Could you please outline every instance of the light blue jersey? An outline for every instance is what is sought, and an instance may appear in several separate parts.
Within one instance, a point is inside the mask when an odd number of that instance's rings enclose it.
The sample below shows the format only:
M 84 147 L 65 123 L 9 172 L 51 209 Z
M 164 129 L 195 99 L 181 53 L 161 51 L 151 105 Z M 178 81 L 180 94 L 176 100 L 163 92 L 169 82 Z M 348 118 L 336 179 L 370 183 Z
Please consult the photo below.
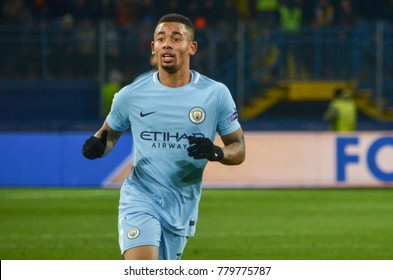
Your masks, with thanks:
M 124 216 L 128 213 L 145 212 L 150 214 L 159 220 L 166 229 L 178 235 L 185 236 L 190 236 L 194 235 L 198 212 L 198 206 L 201 194 L 202 174 L 208 160 L 196 160 L 188 156 L 187 149 L 189 145 L 187 137 L 192 135 L 209 138 L 213 141 L 217 132 L 221 135 L 227 135 L 239 129 L 240 125 L 237 119 L 235 104 L 227 87 L 221 83 L 212 80 L 192 70 L 192 78 L 189 84 L 178 88 L 169 88 L 160 83 L 157 72 L 141 79 L 125 87 L 115 95 L 111 111 L 107 118 L 107 122 L 112 129 L 120 132 L 131 129 L 133 137 L 133 168 L 123 185 L 120 199 L 119 216 Z

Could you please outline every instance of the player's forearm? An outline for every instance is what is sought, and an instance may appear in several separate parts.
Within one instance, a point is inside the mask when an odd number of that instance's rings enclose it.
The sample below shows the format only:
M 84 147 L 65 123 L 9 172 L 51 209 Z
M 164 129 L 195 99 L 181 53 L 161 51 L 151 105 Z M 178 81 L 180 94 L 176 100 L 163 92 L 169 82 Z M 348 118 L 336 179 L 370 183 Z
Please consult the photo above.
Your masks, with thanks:
M 105 151 L 102 157 L 104 157 L 110 153 L 115 145 L 116 144 L 112 141 L 108 139 L 107 145 L 105 149 Z
M 105 123 L 103 127 L 98 131 L 96 132 L 95 136 L 99 138 L 100 138 L 102 133 L 104 130 L 108 130 L 108 133 L 106 147 L 103 155 L 101 156 L 104 157 L 110 153 L 117 142 L 121 135 L 122 134 L 113 130 Z
M 227 165 L 237 165 L 242 163 L 245 159 L 245 141 L 243 132 L 241 128 L 239 128 L 239 129 L 232 133 L 221 137 L 222 140 L 225 146 L 221 148 L 223 152 L 224 155 L 222 160 L 220 160 L 221 163 Z
M 244 142 L 235 142 L 228 145 L 222 148 L 224 154 L 224 158 L 220 161 L 222 164 L 229 165 L 237 165 L 242 163 L 245 159 L 245 149 Z

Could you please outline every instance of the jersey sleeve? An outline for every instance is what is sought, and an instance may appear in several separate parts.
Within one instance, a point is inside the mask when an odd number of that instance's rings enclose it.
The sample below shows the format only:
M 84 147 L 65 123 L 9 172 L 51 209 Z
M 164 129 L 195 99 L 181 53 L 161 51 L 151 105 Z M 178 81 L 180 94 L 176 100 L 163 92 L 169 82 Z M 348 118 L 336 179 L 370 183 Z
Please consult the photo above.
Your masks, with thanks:
M 218 118 L 218 125 L 217 130 L 220 136 L 227 135 L 234 132 L 241 127 L 238 120 L 238 114 L 235 103 L 228 88 L 223 84 L 221 89 L 222 93 L 220 101 L 219 99 Z
M 115 95 L 112 103 L 111 110 L 106 119 L 107 123 L 112 129 L 117 131 L 122 132 L 130 128 L 131 124 L 129 118 L 128 97 L 128 92 L 125 87 Z

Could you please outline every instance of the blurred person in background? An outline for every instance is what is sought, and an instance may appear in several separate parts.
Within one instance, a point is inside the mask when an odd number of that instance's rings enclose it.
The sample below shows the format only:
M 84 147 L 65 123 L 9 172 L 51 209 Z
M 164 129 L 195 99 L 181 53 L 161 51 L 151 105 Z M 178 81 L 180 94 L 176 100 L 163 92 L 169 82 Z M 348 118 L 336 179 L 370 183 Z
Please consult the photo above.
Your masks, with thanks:
M 236 10 L 238 15 L 239 15 L 239 19 L 242 19 L 246 21 L 250 21 L 250 20 L 254 19 L 254 7 L 255 3 L 252 2 L 254 1 L 244 0 L 236 0 L 235 3 Z
M 229 165 L 241 164 L 245 158 L 245 145 L 243 132 L 238 120 L 237 110 L 229 90 L 225 85 L 210 79 L 190 69 L 190 57 L 197 52 L 197 43 L 194 39 L 195 29 L 190 19 L 178 14 L 167 14 L 160 19 L 155 29 L 151 50 L 157 61 L 158 71 L 123 88 L 115 96 L 111 110 L 102 127 L 84 143 L 82 150 L 83 155 L 89 159 L 100 158 L 109 154 L 124 131 L 131 130 L 133 138 L 133 167 L 129 176 L 125 180 L 120 191 L 119 214 L 119 242 L 121 253 L 125 259 L 180 259 L 189 237 L 194 235 L 198 217 L 198 206 L 201 195 L 203 171 L 208 161 Z M 217 132 L 220 136 L 224 145 L 218 146 L 213 143 Z
M 8 26 L 19 27 L 25 27 L 29 28 L 34 26 L 34 19 L 32 13 L 30 9 L 23 0 L 9 0 L 7 1 L 1 1 L 4 3 L 0 7 L 1 11 L 0 24 Z
M 111 106 L 114 95 L 119 91 L 120 91 L 121 87 L 122 87 L 123 75 L 120 71 L 116 69 L 112 69 L 109 74 L 109 77 L 107 82 L 102 86 L 101 90 L 102 104 L 103 108 L 102 113 L 103 113 L 105 117 L 110 111 Z
M 303 17 L 302 0 L 282 0 L 279 9 L 280 29 L 285 32 L 289 34 L 295 34 L 299 32 L 302 26 L 302 15 Z
M 328 123 L 330 130 L 340 132 L 349 132 L 356 131 L 357 127 L 357 107 L 355 101 L 353 97 L 353 92 L 349 89 L 337 89 L 335 92 L 335 97 L 331 101 L 328 106 L 327 110 L 323 116 L 324 120 Z
M 331 2 L 328 0 L 318 0 L 315 7 L 314 14 L 314 19 L 313 24 L 315 27 L 322 28 L 331 26 L 333 24 L 335 15 L 335 9 Z
M 279 9 L 280 1 L 278 0 L 256 0 L 255 3 L 255 7 L 256 19 L 259 24 L 260 24 L 260 28 L 264 29 L 264 31 L 270 31 L 274 30 L 278 27 L 279 17 Z
M 282 32 L 283 38 L 285 41 L 292 42 L 296 37 L 301 29 L 302 25 L 302 15 L 303 17 L 302 0 L 282 0 L 279 7 L 280 23 L 280 28 Z M 291 79 L 298 78 L 305 78 L 307 74 L 304 66 L 302 54 L 303 54 L 302 49 L 296 44 L 288 44 L 282 48 L 282 54 L 286 64 L 286 70 L 285 76 Z
M 356 20 L 356 18 L 352 3 L 350 0 L 340 0 L 338 8 L 336 13 L 337 15 L 335 19 L 336 24 L 341 28 L 348 29 L 352 29 L 355 24 Z
M 126 28 L 132 26 L 132 25 L 137 23 L 138 17 L 139 17 L 138 12 L 140 12 L 138 8 L 138 2 L 140 1 L 117 0 L 116 3 L 116 22 L 118 26 Z

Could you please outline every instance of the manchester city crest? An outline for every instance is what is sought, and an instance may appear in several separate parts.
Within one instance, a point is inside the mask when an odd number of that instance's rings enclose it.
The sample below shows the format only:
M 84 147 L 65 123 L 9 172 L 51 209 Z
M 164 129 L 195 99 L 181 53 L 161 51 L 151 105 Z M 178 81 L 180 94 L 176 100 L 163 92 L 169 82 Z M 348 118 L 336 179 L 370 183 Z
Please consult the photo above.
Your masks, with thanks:
M 195 107 L 191 109 L 189 113 L 189 117 L 191 121 L 192 122 L 196 124 L 200 124 L 201 123 L 205 120 L 206 114 L 204 110 L 200 107 Z

